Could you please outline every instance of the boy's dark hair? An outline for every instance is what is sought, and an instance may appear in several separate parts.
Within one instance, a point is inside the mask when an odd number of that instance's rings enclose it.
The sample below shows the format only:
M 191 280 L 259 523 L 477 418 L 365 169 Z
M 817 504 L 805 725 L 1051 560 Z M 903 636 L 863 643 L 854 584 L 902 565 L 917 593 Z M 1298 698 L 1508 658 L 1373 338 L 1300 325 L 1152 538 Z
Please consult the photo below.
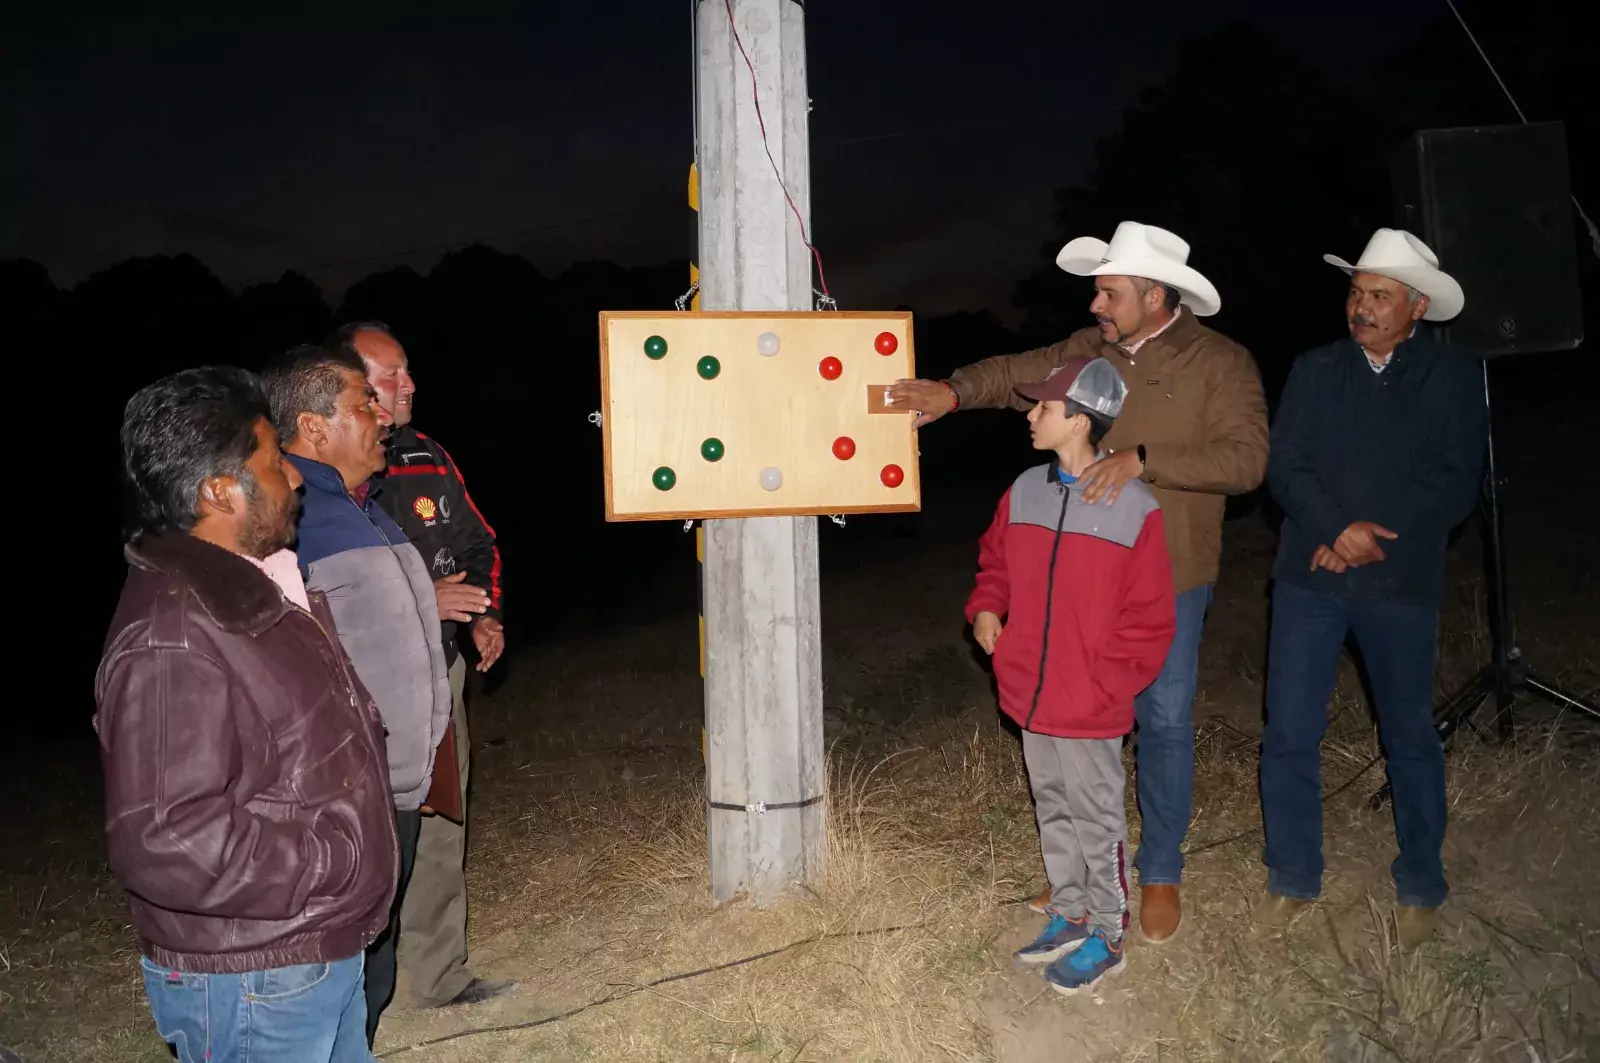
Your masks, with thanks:
M 1090 423 L 1088 442 L 1091 446 L 1098 446 L 1112 427 L 1113 419 L 1068 398 L 1064 403 L 1065 413 L 1068 418 L 1081 414 L 1087 417 Z
M 358 352 L 347 344 L 330 342 L 323 344 L 303 344 L 290 349 L 262 374 L 273 421 L 279 434 L 281 445 L 287 446 L 298 436 L 298 415 L 308 412 L 331 418 L 344 385 L 341 371 L 350 370 L 365 378 L 366 367 Z
M 248 479 L 247 464 L 259 445 L 255 432 L 257 420 L 270 417 L 270 409 L 259 378 L 248 371 L 232 367 L 202 367 L 169 375 L 141 389 L 126 402 L 121 430 L 122 472 L 125 506 L 124 533 L 128 542 L 169 532 L 188 532 L 199 521 L 199 492 L 204 481 L 220 475 Z

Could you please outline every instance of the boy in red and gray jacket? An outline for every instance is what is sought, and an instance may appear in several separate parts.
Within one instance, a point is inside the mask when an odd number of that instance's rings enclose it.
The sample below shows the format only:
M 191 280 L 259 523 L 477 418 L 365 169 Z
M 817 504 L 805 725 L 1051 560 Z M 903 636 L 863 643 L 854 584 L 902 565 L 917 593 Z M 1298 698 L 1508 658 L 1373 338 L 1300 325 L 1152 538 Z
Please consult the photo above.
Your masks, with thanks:
M 1122 408 L 1127 386 L 1108 359 L 1070 359 L 1042 382 L 1016 388 L 1019 395 L 1036 403 L 1028 415 L 1035 449 L 1054 453 L 1051 462 L 1025 471 L 1006 492 L 979 547 L 979 572 L 965 611 L 977 641 L 992 655 L 1001 709 L 1020 725 L 1051 895 L 1048 924 L 1036 940 L 1015 954 L 1021 961 L 1045 964 L 1044 976 L 1054 989 L 1069 995 L 1122 968 L 1122 938 L 1128 922 L 1122 738 L 1134 728 L 1134 697 L 1159 675 L 1175 630 L 1174 587 L 1161 513 L 1150 491 L 1137 480 L 1090 504 L 1077 480 L 1101 455 L 1097 446 Z

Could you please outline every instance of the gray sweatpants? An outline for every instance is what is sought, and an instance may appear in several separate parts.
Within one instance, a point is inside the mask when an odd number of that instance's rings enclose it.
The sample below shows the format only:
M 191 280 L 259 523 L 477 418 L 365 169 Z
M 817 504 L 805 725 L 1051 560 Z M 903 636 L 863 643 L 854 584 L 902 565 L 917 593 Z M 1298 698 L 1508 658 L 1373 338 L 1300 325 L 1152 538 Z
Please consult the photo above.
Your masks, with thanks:
M 1091 926 L 1101 927 L 1113 943 L 1121 938 L 1128 924 L 1126 817 L 1124 806 L 1125 778 L 1121 754 L 1122 739 L 1077 739 L 1046 736 L 1024 730 L 1022 735 L 1024 755 L 1035 803 L 1044 863 L 1052 890 L 1051 909 L 1074 920 L 1088 914 Z

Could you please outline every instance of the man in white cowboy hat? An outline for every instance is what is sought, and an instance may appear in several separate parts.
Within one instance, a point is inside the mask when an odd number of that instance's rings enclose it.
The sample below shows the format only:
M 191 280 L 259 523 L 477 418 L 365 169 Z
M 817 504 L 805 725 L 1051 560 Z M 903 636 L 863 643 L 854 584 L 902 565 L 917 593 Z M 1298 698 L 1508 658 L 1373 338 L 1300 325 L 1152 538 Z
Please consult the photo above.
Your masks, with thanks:
M 1071 240 L 1056 258 L 1063 271 L 1095 280 L 1090 311 L 1097 322 L 1052 345 L 1016 354 L 997 356 L 960 368 L 945 381 L 899 381 L 891 390 L 892 403 L 919 411 L 915 423 L 919 427 L 957 409 L 1008 407 L 1026 409 L 1015 387 L 1040 381 L 1071 357 L 1105 357 L 1116 366 L 1128 389 L 1123 411 L 1104 440 L 1109 454 L 1084 472 L 1086 501 L 1114 500 L 1123 485 L 1137 478 L 1152 490 L 1164 516 L 1177 598 L 1176 634 L 1160 675 L 1136 700 L 1136 758 L 1141 837 L 1135 860 L 1140 882 L 1140 930 L 1146 942 L 1169 941 L 1180 925 L 1181 848 L 1191 817 L 1194 742 L 1193 701 L 1197 689 L 1199 643 L 1218 568 L 1225 496 L 1247 492 L 1261 484 L 1267 462 L 1268 418 L 1258 368 L 1244 347 L 1197 321 L 1218 311 L 1221 299 L 1211 282 L 1187 264 L 1188 243 L 1166 230 L 1128 220 L 1119 225 L 1110 243 L 1089 236 Z M 1043 894 L 1034 903 L 1039 911 L 1049 902 Z
M 1424 323 L 1454 318 L 1465 304 L 1462 289 L 1421 241 L 1403 230 L 1378 229 L 1355 265 L 1329 254 L 1325 260 L 1350 275 L 1345 307 L 1349 337 L 1299 356 L 1291 370 L 1273 429 L 1267 484 L 1286 514 L 1275 565 L 1261 775 L 1268 891 L 1253 917 L 1263 928 L 1283 927 L 1321 893 L 1322 865 L 1320 748 L 1342 645 L 1353 634 L 1370 680 L 1392 794 L 1399 853 L 1391 868 L 1399 906 L 1395 919 L 1401 946 L 1414 947 L 1431 935 L 1436 911 L 1447 895 L 1441 852 L 1447 823 L 1442 743 L 1433 723 L 1435 644 L 1447 535 L 1470 513 L 1479 488 L 1488 432 L 1479 361 L 1443 347 Z

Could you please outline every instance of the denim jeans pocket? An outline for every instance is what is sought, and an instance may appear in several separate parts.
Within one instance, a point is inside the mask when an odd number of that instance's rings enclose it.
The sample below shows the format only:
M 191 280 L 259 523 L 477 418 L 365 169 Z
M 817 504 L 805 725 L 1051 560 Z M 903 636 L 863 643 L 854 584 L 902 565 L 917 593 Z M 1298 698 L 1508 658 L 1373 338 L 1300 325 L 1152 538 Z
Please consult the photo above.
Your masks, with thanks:
M 327 979 L 331 965 L 324 962 L 275 968 L 252 973 L 247 976 L 247 993 L 252 1000 L 267 1002 L 286 1001 L 311 991 Z
M 185 972 L 156 963 L 147 956 L 141 955 L 139 960 L 142 974 L 148 984 L 174 990 L 185 990 L 194 991 L 207 988 L 210 976 L 202 973 Z
M 184 972 L 159 964 L 141 955 L 140 968 L 158 1035 L 172 1046 L 180 1063 L 198 1063 L 199 1058 L 190 1044 L 199 1045 L 203 1051 L 209 1040 L 208 1035 L 211 975 Z

